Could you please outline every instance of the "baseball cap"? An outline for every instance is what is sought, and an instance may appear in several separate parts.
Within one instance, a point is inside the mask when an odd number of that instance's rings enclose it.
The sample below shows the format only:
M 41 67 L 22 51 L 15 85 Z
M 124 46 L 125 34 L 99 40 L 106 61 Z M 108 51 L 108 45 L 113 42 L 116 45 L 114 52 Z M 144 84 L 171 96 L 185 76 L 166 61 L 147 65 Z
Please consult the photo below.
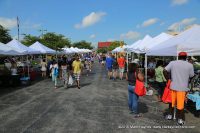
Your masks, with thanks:
M 178 56 L 187 56 L 187 53 L 185 52 L 180 52 Z

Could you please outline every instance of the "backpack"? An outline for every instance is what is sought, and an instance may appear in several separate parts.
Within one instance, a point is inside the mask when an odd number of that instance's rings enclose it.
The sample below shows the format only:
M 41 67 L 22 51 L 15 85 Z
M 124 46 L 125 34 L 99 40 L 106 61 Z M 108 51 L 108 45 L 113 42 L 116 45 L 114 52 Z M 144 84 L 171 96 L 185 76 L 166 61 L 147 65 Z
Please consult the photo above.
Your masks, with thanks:
M 54 68 L 54 76 L 58 76 L 58 68 Z

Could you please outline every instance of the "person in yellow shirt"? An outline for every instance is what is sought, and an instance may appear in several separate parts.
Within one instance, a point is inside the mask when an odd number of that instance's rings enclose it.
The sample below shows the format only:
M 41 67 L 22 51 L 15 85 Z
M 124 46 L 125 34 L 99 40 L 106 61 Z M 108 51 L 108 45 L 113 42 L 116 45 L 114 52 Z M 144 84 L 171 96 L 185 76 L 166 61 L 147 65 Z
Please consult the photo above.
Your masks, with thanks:
M 74 76 L 77 84 L 78 89 L 80 89 L 80 81 L 81 67 L 82 69 L 81 65 L 81 61 L 80 61 L 78 56 L 77 55 L 76 60 L 74 60 L 72 64 Z

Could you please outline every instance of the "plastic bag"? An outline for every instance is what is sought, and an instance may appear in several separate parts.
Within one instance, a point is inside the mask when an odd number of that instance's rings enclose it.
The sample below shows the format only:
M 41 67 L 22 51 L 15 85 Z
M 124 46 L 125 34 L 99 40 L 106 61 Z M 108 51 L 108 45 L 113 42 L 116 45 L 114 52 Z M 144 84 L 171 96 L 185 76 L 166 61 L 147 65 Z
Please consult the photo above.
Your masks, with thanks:
M 71 75 L 69 77 L 68 85 L 72 85 L 73 83 L 73 79 Z

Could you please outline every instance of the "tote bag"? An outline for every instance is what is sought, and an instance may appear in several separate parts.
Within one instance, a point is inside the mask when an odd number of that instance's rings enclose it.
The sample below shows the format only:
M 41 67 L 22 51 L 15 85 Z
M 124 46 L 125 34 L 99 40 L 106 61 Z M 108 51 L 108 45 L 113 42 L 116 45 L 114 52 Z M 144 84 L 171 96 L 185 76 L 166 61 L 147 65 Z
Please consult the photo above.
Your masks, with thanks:
M 171 103 L 172 102 L 171 99 L 172 101 L 171 96 L 171 92 L 170 88 L 171 80 L 168 80 L 167 84 L 164 90 L 164 92 L 162 97 L 162 101 L 165 103 Z

